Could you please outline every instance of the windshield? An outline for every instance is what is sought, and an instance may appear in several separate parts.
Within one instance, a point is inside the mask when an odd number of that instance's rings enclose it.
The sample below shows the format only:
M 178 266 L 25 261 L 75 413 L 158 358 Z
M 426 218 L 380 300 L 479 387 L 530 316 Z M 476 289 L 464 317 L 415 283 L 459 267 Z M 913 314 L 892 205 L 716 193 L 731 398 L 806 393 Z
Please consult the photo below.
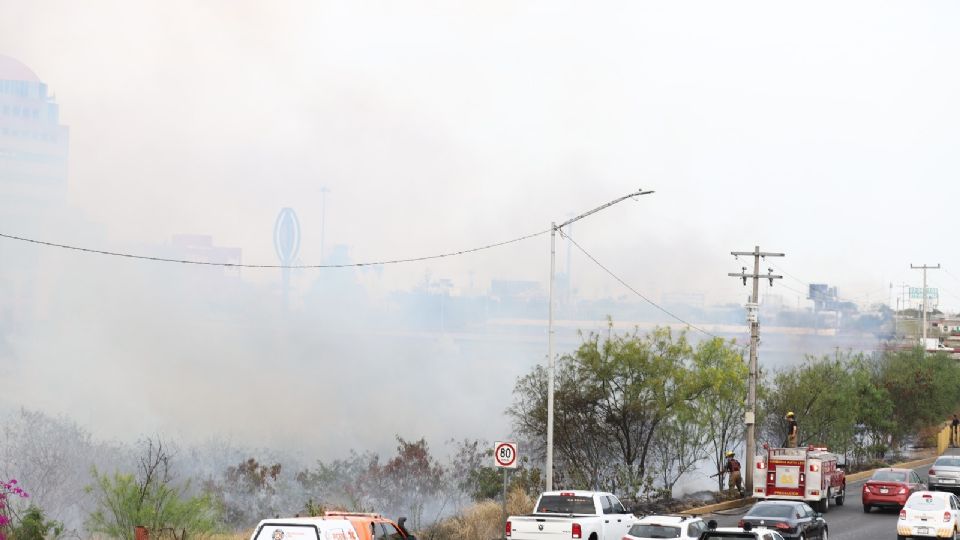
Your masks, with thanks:
M 960 458 L 940 457 L 942 458 L 938 458 L 934 464 L 934 467 L 960 467 Z
M 877 481 L 898 482 L 906 482 L 906 473 L 901 472 L 889 471 L 878 471 L 872 476 L 871 480 Z
M 905 506 L 908 509 L 924 511 L 936 511 L 946 509 L 946 502 L 944 498 L 927 495 L 916 496 L 916 495 L 909 498 Z
M 792 506 L 777 504 L 769 504 L 767 505 L 758 505 L 749 511 L 747 515 L 753 517 L 771 517 L 788 519 L 794 516 L 794 510 Z
M 676 527 L 653 524 L 634 524 L 629 531 L 629 535 L 645 538 L 652 538 L 656 539 L 667 538 L 680 538 L 680 528 Z
M 592 497 L 581 496 L 549 495 L 545 495 L 541 497 L 536 513 L 586 514 L 596 514 L 596 509 Z

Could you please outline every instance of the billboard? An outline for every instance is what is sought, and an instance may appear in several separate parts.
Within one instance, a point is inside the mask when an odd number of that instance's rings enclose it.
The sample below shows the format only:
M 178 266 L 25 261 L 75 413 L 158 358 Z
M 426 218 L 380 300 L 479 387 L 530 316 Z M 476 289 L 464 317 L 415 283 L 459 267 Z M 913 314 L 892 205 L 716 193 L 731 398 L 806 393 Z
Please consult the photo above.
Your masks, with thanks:
M 920 300 L 923 299 L 923 287 L 909 287 L 909 295 L 910 299 Z M 926 287 L 927 295 L 927 300 L 938 300 L 939 296 L 938 292 L 938 288 Z

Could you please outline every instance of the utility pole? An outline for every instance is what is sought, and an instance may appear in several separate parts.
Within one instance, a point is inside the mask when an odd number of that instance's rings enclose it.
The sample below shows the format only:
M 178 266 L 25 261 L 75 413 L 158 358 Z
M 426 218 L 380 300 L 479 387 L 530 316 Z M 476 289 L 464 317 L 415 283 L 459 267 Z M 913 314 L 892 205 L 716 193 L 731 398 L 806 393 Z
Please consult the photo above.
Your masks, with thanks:
M 746 470 L 750 471 L 745 475 L 745 492 L 751 497 L 753 493 L 753 479 L 755 467 L 754 463 L 756 451 L 755 430 L 755 420 L 757 400 L 756 390 L 758 374 L 759 319 L 758 312 L 759 305 L 758 296 L 760 279 L 769 279 L 771 287 L 774 279 L 782 279 L 782 276 L 772 274 L 772 269 L 766 274 L 760 275 L 760 259 L 768 257 L 785 257 L 784 253 L 761 252 L 759 246 L 755 246 L 754 252 L 730 252 L 737 258 L 741 256 L 753 256 L 754 260 L 753 274 L 747 274 L 747 267 L 742 267 L 741 273 L 729 273 L 728 276 L 741 278 L 745 286 L 748 278 L 752 278 L 752 297 L 748 307 L 748 314 L 747 319 L 750 324 L 751 334 L 747 402 L 745 418 L 746 430 L 746 447 L 745 452 Z
M 922 306 L 922 339 L 921 344 L 925 352 L 927 345 L 927 298 L 928 294 L 927 287 L 927 269 L 940 269 L 940 265 L 939 263 L 935 266 L 922 265 L 918 266 L 911 264 L 911 269 L 919 269 L 923 270 Z
M 550 273 L 549 288 L 548 327 L 548 362 L 547 433 L 545 473 L 545 491 L 552 491 L 553 467 L 554 398 L 555 376 L 554 336 L 553 319 L 553 305 L 555 273 L 556 233 L 564 227 L 629 198 L 655 193 L 640 189 L 570 219 L 557 226 L 555 222 L 551 222 Z

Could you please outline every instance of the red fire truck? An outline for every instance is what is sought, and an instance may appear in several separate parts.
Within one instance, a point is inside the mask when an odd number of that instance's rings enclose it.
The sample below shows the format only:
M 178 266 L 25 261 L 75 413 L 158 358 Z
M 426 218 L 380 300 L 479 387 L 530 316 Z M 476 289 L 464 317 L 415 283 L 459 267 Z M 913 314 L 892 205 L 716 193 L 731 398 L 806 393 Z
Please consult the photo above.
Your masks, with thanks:
M 839 506 L 843 505 L 845 494 L 845 474 L 838 455 L 830 452 L 824 447 L 773 448 L 763 445 L 767 452 L 766 456 L 757 456 L 753 496 L 760 499 L 803 500 L 820 512 L 827 512 L 831 499 Z

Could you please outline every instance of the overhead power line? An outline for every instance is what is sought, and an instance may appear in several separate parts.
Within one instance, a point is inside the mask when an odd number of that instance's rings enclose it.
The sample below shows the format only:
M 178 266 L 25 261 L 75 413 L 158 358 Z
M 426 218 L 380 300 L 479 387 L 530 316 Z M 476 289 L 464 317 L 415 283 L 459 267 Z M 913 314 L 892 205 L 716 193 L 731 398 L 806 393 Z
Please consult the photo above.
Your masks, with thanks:
M 946 268 L 941 268 L 946 274 L 955 280 L 959 282 L 960 282 L 960 279 Z
M 432 255 L 356 263 L 309 265 L 282 265 L 254 264 L 212 262 L 195 260 L 148 256 L 130 253 L 102 250 L 72 245 L 51 242 L 0 233 L 0 238 L 49 247 L 107 256 L 168 263 L 235 268 L 270 269 L 310 269 L 364 267 L 414 262 L 445 258 L 468 254 L 520 242 L 548 233 L 551 229 L 547 229 L 508 240 L 463 250 Z
M 560 235 L 567 239 L 582 253 L 596 265 L 626 288 L 649 304 L 677 321 L 710 337 L 714 338 L 723 339 L 722 338 L 695 325 L 686 321 L 650 299 L 634 288 L 607 267 L 601 263 L 568 235 L 561 230 Z

